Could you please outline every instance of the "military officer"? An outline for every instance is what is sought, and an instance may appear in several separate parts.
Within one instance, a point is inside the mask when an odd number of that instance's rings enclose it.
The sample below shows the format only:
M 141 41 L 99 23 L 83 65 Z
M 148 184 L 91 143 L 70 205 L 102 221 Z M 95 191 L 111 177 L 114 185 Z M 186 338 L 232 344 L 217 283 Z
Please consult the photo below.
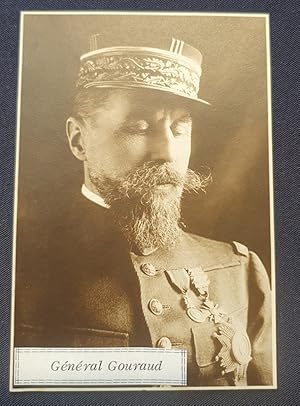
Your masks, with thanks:
M 90 51 L 82 56 L 73 111 L 65 124 L 71 152 L 83 165 L 84 182 L 81 189 L 46 232 L 41 222 L 36 228 L 37 239 L 33 256 L 24 241 L 22 261 L 18 267 L 16 287 L 16 346 L 143 346 L 187 349 L 189 386 L 234 385 L 272 385 L 270 303 L 270 290 L 267 274 L 257 255 L 238 242 L 218 242 L 184 232 L 180 220 L 181 199 L 184 194 L 205 189 L 211 178 L 188 169 L 191 147 L 192 117 L 198 106 L 207 107 L 208 103 L 198 97 L 202 58 L 198 50 L 180 40 L 172 39 L 169 49 L 141 47 L 101 47 L 95 35 L 90 40 Z

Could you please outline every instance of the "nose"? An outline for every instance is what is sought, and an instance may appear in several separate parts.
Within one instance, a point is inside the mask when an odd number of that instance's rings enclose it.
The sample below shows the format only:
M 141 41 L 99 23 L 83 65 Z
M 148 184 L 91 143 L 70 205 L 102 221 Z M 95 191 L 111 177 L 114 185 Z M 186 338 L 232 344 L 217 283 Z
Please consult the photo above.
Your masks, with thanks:
M 172 132 L 167 121 L 160 124 L 162 125 L 157 126 L 153 132 L 151 136 L 150 145 L 150 160 L 161 160 L 165 162 L 173 162 L 175 159 L 175 152 L 174 137 Z

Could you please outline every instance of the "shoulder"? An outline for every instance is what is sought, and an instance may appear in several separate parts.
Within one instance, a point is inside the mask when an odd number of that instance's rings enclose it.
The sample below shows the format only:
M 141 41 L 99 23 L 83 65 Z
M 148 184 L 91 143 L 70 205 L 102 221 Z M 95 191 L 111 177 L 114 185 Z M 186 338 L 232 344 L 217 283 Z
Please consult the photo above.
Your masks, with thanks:
M 264 265 L 258 255 L 254 252 L 248 249 L 246 245 L 236 241 L 225 242 L 213 240 L 208 238 L 189 233 L 184 233 L 181 251 L 188 252 L 190 256 L 194 258 L 204 271 L 223 270 L 226 268 L 236 268 L 238 272 L 247 275 L 250 285 L 262 287 L 264 290 L 268 290 L 270 285 L 270 278 Z
M 243 262 L 248 262 L 250 254 L 248 248 L 244 244 L 234 241 L 228 242 L 218 241 L 200 236 L 190 233 L 184 233 L 182 241 L 184 248 L 191 254 L 201 258 L 201 262 L 202 266 L 205 270 L 209 270 L 227 267 L 241 264 Z

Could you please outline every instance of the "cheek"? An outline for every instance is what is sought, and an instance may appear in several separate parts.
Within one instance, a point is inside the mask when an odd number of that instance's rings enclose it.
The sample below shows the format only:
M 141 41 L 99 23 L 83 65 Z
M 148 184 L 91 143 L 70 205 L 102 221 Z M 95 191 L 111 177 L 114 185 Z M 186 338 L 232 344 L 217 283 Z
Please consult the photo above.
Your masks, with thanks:
M 133 137 L 129 138 L 124 138 L 120 137 L 117 139 L 114 138 L 105 140 L 105 142 L 90 144 L 89 149 L 88 160 L 101 169 L 111 173 L 114 172 L 119 175 L 124 175 L 134 167 L 139 165 L 145 159 L 146 153 L 146 146 L 142 137 Z

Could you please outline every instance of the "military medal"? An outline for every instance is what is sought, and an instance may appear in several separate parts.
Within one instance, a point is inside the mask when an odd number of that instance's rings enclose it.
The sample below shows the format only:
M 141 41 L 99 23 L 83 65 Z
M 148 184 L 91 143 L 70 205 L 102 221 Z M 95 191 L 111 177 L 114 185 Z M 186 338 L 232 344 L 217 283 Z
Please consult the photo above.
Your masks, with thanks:
M 207 297 L 208 291 L 208 286 L 210 282 L 206 274 L 199 268 L 193 269 L 186 269 L 189 279 L 191 283 L 196 289 L 201 297 Z M 210 313 L 207 309 L 201 306 L 199 308 L 193 305 L 192 305 L 191 301 L 188 296 L 188 291 L 186 290 L 184 294 L 184 300 L 186 307 L 186 313 L 190 319 L 197 323 L 202 323 L 209 317 Z
M 195 268 L 191 269 L 185 269 L 185 272 L 166 271 L 175 285 L 181 291 L 186 309 L 187 316 L 195 323 L 202 323 L 206 321 L 213 322 L 217 327 L 217 332 L 213 333 L 213 338 L 217 339 L 221 346 L 216 358 L 221 368 L 221 374 L 224 375 L 229 373 L 233 373 L 235 383 L 246 377 L 247 366 L 251 359 L 251 344 L 245 329 L 239 324 L 231 319 L 214 301 L 210 299 L 208 289 L 210 282 L 205 272 L 200 268 Z M 199 296 L 191 298 L 192 286 Z
M 197 323 L 203 323 L 207 318 L 211 316 L 212 312 L 209 306 L 196 305 L 189 295 L 189 292 L 191 292 L 191 283 L 199 293 L 199 294 L 202 301 L 208 298 L 208 290 L 209 280 L 206 274 L 199 268 L 195 268 L 193 269 L 184 269 L 179 272 L 175 270 L 171 271 L 167 271 L 170 278 L 173 283 L 181 292 L 183 296 L 183 301 L 185 305 L 186 309 L 186 313 L 188 317 L 192 320 Z
M 221 374 L 224 375 L 229 373 L 233 373 L 235 383 L 246 377 L 247 366 L 251 359 L 251 344 L 248 336 L 243 327 L 236 323 L 234 323 L 232 319 L 227 316 L 225 312 L 220 309 L 218 304 L 209 299 L 209 291 L 208 293 L 209 280 L 207 276 L 202 270 L 197 268 L 192 270 L 186 270 L 190 278 L 191 283 L 198 292 L 203 301 L 199 308 L 192 306 L 189 300 L 186 292 L 184 296 L 185 303 L 187 307 L 186 311 L 189 318 L 198 323 L 208 320 L 215 323 L 218 327 L 218 331 L 212 335 L 218 340 L 222 347 L 215 359 L 220 362 L 222 370 Z
M 208 299 L 207 299 L 202 303 L 201 308 L 201 309 L 207 313 L 208 315 L 209 320 L 214 322 L 215 323 L 219 323 L 226 317 L 226 313 L 220 309 L 218 304 L 214 304 L 214 302 Z
M 225 315 L 227 314 L 219 309 L 219 305 L 210 300 L 209 299 L 208 287 L 210 282 L 205 272 L 198 268 L 193 269 L 186 269 L 189 276 L 192 284 L 199 294 L 203 301 L 199 308 L 191 307 L 187 301 L 186 303 L 187 307 L 187 313 L 190 318 L 194 321 L 199 322 L 203 322 L 207 319 L 216 323 L 220 322 Z
M 231 322 L 222 322 L 218 327 L 218 332 L 214 333 L 213 337 L 217 338 L 222 347 L 215 359 L 219 361 L 222 368 L 222 376 L 233 371 L 235 382 L 246 377 L 247 366 L 251 359 L 251 345 L 247 333 L 243 330 L 241 326 L 235 325 Z
M 210 282 L 206 274 L 200 269 L 196 268 L 197 269 L 186 269 L 186 271 L 189 276 L 191 283 L 196 289 L 201 297 L 207 297 L 208 293 L 208 287 Z M 185 301 L 187 308 L 186 312 L 189 318 L 198 323 L 202 323 L 206 320 L 210 313 L 206 309 L 202 307 L 198 308 L 191 306 L 189 302 Z
M 187 290 L 184 294 L 184 295 L 183 299 L 187 308 L 186 311 L 187 314 L 190 319 L 197 323 L 201 323 L 205 321 L 207 317 L 207 313 L 202 311 L 203 310 L 199 309 L 192 305 L 190 299 L 189 300 L 187 293 L 188 293 Z

